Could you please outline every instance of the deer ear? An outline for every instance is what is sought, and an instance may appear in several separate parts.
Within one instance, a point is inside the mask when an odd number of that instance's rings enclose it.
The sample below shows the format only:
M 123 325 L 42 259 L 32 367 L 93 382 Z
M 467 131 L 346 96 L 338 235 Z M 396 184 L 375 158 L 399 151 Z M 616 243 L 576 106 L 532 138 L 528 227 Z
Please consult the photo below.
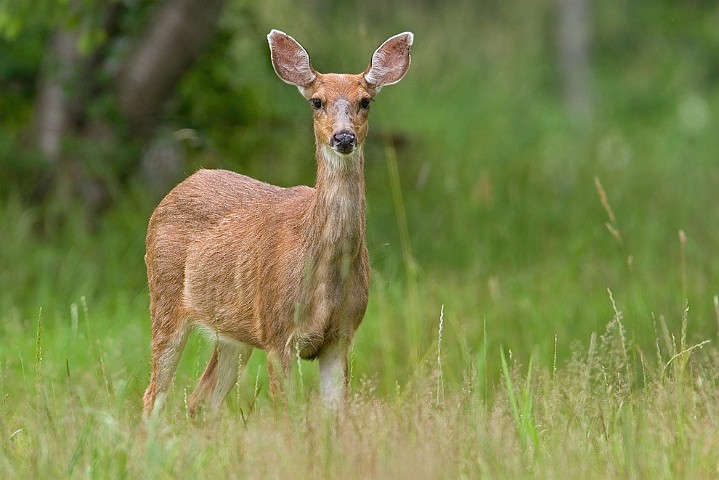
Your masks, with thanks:
M 285 82 L 299 87 L 301 91 L 312 83 L 316 77 L 316 72 L 311 66 L 309 56 L 306 51 L 295 39 L 283 32 L 273 29 L 267 36 L 271 52 L 271 59 L 273 67 L 277 75 Z
M 383 86 L 393 84 L 399 82 L 403 77 L 407 71 L 410 65 L 410 48 L 413 42 L 413 34 L 410 32 L 404 32 L 390 38 L 386 41 L 376 50 L 372 56 L 371 61 L 364 73 L 364 77 L 367 82 L 378 90 Z

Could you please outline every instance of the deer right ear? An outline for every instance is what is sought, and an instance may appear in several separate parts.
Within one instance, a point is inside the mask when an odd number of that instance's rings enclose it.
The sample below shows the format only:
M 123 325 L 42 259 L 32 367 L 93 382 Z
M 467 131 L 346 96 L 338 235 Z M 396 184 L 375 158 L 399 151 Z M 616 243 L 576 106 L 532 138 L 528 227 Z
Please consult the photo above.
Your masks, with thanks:
M 378 91 L 381 87 L 399 82 L 403 78 L 409 67 L 411 62 L 410 49 L 413 43 L 414 35 L 410 32 L 405 32 L 394 36 L 386 41 L 376 50 L 372 56 L 370 64 L 364 72 L 364 77 L 366 81 Z
M 317 75 L 310 63 L 310 58 L 306 51 L 295 39 L 283 32 L 273 29 L 267 36 L 271 52 L 271 59 L 273 67 L 277 75 L 285 82 L 299 87 L 301 92 L 311 84 L 315 79 Z

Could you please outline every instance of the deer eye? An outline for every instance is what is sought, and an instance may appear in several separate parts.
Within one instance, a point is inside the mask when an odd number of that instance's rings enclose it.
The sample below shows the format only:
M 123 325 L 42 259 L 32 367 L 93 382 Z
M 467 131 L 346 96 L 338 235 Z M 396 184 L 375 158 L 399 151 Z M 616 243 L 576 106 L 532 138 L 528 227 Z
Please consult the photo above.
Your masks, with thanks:
M 311 97 L 310 102 L 315 110 L 317 110 L 321 109 L 323 105 L 321 99 L 317 98 L 312 98 Z
M 370 106 L 372 99 L 368 97 L 364 97 L 360 102 L 360 107 L 363 109 L 368 110 Z

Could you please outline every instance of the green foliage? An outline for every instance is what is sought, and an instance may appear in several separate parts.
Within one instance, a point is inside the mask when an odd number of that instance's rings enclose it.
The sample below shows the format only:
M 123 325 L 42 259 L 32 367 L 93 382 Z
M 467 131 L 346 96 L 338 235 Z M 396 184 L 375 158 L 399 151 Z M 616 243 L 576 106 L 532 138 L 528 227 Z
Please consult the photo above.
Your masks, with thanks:
M 531 452 L 535 450 L 539 447 L 539 439 L 533 414 L 533 397 L 531 389 L 532 359 L 530 358 L 525 386 L 520 397 L 515 393 L 515 388 L 510 373 L 509 367 L 503 349 L 501 353 L 502 370 L 504 378 L 507 397 L 511 408 L 512 416 L 517 427 L 520 439 L 524 448 Z
M 163 420 L 149 433 L 139 423 L 140 402 L 149 371 L 149 319 L 143 257 L 144 228 L 154 205 L 136 174 L 114 181 L 117 202 L 90 232 L 84 224 L 81 205 L 32 204 L 27 193 L 39 185 L 46 164 L 24 146 L 32 118 L 32 82 L 40 61 L 47 18 L 21 34 L 4 25 L 0 77 L 0 126 L 0 470 L 7 476 L 286 476 L 300 472 L 323 477 L 419 477 L 632 478 L 716 477 L 719 452 L 716 392 L 719 374 L 715 341 L 718 317 L 713 303 L 719 271 L 716 187 L 719 183 L 717 120 L 719 109 L 719 35 L 716 2 L 593 2 L 593 54 L 597 106 L 591 122 L 576 121 L 564 108 L 554 58 L 554 2 L 434 3 L 316 2 L 314 7 L 275 0 L 264 2 L 230 2 L 216 39 L 167 106 L 167 127 L 192 130 L 191 142 L 183 143 L 186 174 L 201 166 L 231 168 L 283 186 L 314 181 L 309 108 L 294 89 L 275 78 L 264 38 L 270 28 L 281 28 L 300 40 L 320 71 L 362 71 L 375 47 L 388 36 L 407 29 L 415 32 L 412 67 L 401 84 L 383 89 L 372 107 L 370 136 L 366 147 L 367 231 L 373 269 L 369 308 L 352 350 L 352 403 L 347 419 L 335 423 L 313 407 L 317 390 L 317 367 L 305 362 L 294 368 L 295 402 L 286 415 L 270 408 L 263 353 L 255 353 L 220 422 L 192 426 L 185 418 L 184 394 L 193 387 L 210 353 L 206 342 L 196 336 L 189 341 Z M 129 166 L 136 150 L 121 144 L 74 145 L 68 146 L 94 159 L 93 170 L 112 177 L 115 158 Z M 138 30 L 149 7 L 143 2 L 128 2 L 122 23 Z M 442 341 L 437 340 L 438 312 L 443 311 Z M 0 8 L 0 26 L 11 21 Z
M 106 35 L 100 24 L 103 9 L 107 6 L 107 2 L 100 0 L 81 0 L 77 1 L 59 0 L 5 0 L 0 5 L 0 38 L 10 41 L 23 40 L 23 36 L 29 31 L 35 31 L 58 27 L 80 27 L 80 34 L 79 39 L 81 52 L 87 54 L 106 40 Z M 121 0 L 112 0 L 116 2 Z

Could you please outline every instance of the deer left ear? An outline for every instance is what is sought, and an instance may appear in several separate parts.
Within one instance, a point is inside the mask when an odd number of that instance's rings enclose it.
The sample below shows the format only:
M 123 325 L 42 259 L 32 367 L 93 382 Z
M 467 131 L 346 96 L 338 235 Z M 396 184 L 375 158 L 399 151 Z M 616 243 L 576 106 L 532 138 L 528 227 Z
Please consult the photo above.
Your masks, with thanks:
M 309 86 L 316 79 L 316 71 L 312 68 L 309 56 L 306 51 L 295 39 L 283 32 L 273 29 L 268 35 L 268 42 L 270 46 L 272 64 L 275 71 L 280 78 L 287 83 L 297 86 L 301 90 Z
M 372 56 L 371 61 L 364 73 L 364 77 L 367 82 L 377 90 L 386 85 L 391 85 L 398 82 L 403 78 L 411 63 L 410 48 L 413 42 L 413 33 L 409 32 L 404 32 L 390 38 L 386 41 L 376 50 Z

